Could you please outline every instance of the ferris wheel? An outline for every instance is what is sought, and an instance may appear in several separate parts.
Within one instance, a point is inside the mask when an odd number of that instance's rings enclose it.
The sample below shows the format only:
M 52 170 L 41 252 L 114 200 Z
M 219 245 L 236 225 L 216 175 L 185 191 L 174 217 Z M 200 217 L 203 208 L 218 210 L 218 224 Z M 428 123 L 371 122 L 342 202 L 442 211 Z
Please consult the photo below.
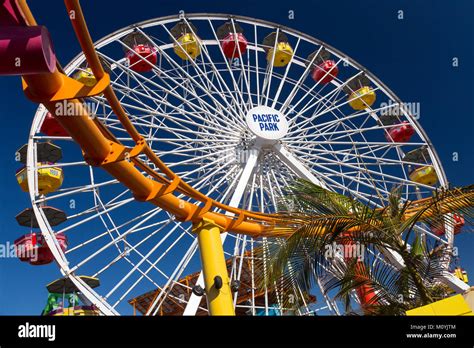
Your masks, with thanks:
M 31 242 L 31 234 L 45 243 L 45 254 L 39 263 L 56 262 L 62 273 L 80 293 L 81 301 L 105 315 L 140 313 L 147 315 L 204 315 L 209 311 L 203 296 L 204 278 L 199 260 L 198 239 L 192 231 L 192 221 L 212 214 L 225 228 L 221 237 L 236 315 L 286 314 L 277 288 L 259 289 L 255 282 L 254 249 L 266 247 L 278 237 L 268 227 L 285 190 L 295 179 L 303 178 L 327 189 L 352 196 L 371 206 L 383 206 L 394 186 L 403 186 L 402 199 L 406 201 L 427 197 L 436 189 L 447 185 L 445 174 L 433 146 L 413 114 L 384 84 L 361 65 L 331 46 L 308 35 L 280 25 L 248 17 L 202 13 L 171 16 L 141 22 L 119 30 L 95 42 L 93 46 L 104 72 L 100 77 L 88 57 L 90 50 L 78 55 L 63 69 L 66 75 L 95 91 L 73 103 L 54 100 L 55 115 L 42 105 L 35 114 L 28 143 L 20 152 L 26 166 L 16 174 L 31 198 L 32 208 L 17 216 L 32 232 L 18 244 Z M 300 305 L 295 314 L 340 313 L 337 301 L 328 294 L 304 294 L 296 287 L 294 295 Z M 450 229 L 433 231 L 424 226 L 417 226 L 425 237 L 451 248 L 456 231 Z M 99 162 L 95 152 L 103 142 L 110 142 L 110 151 Z M 380 261 L 399 267 L 396 255 L 379 254 Z M 109 83 L 117 98 L 99 85 Z M 74 122 L 82 122 L 81 131 L 73 134 Z M 128 114 L 127 120 L 117 111 L 118 105 Z M 149 184 L 161 181 L 162 186 Z M 86 121 L 84 111 L 91 117 Z

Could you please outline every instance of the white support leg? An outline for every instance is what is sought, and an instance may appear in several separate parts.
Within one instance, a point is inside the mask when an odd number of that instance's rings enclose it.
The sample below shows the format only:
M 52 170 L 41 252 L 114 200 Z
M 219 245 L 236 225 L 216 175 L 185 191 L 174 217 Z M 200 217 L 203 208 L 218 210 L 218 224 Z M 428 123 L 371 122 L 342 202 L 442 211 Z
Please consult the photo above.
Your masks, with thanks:
M 251 176 L 256 165 L 259 153 L 257 149 L 252 149 L 248 151 L 249 155 L 244 169 L 230 201 L 229 206 L 234 207 L 238 207 L 245 192 L 248 183 Z M 195 315 L 198 309 L 199 305 L 201 301 L 201 297 L 197 296 L 193 293 L 192 293 L 184 311 L 183 315 L 187 315 L 191 316 Z M 196 285 L 200 285 L 204 289 L 204 281 L 203 274 L 202 269 L 197 280 Z M 226 232 L 221 234 L 221 240 L 223 244 L 226 238 L 227 234 Z

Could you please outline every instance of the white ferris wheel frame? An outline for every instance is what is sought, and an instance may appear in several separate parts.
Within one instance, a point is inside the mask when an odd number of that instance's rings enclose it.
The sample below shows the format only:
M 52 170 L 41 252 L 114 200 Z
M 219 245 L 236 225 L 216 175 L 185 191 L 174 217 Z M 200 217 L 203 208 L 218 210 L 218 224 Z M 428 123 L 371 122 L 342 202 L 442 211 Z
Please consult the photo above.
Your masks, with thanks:
M 118 315 L 118 311 L 99 294 L 84 283 L 69 265 L 67 258 L 58 245 L 53 231 L 40 207 L 37 193 L 37 176 L 36 143 L 39 138 L 37 134 L 47 111 L 44 107 L 40 106 L 35 115 L 30 132 L 28 142 L 27 167 L 28 183 L 34 183 L 30 187 L 30 197 L 33 209 L 44 237 L 56 260 L 63 275 L 69 277 L 82 294 L 85 299 L 96 306 L 103 315 Z M 269 22 L 248 17 L 238 16 L 230 16 L 226 14 L 216 14 L 198 13 L 158 18 L 141 22 L 121 29 L 97 41 L 94 45 L 99 49 L 122 38 L 137 29 L 144 30 L 149 27 L 162 26 L 176 22 L 182 19 L 207 21 L 212 25 L 212 21 L 219 21 L 231 19 L 242 23 L 260 27 L 281 30 L 299 39 L 324 48 L 350 66 L 357 70 L 365 72 L 377 89 L 402 106 L 401 100 L 386 86 L 366 69 L 346 55 L 329 45 L 306 34 Z M 406 111 L 402 108 L 403 115 L 408 119 L 423 143 L 427 144 L 432 164 L 438 176 L 441 187 L 447 187 L 448 182 L 438 156 L 428 137 L 417 121 L 409 116 Z M 306 166 L 281 145 L 276 146 L 279 159 L 301 177 L 320 185 L 325 186 Z M 238 183 L 232 194 L 229 206 L 238 206 L 257 161 L 257 156 L 251 154 L 243 170 Z M 466 285 L 448 272 L 443 280 L 458 292 L 466 289 Z M 85 60 L 84 55 L 81 53 L 70 62 L 65 69 L 66 74 L 72 74 Z M 184 315 L 192 315 L 196 313 L 200 300 L 197 296 L 192 295 L 185 310 Z M 390 259 L 395 267 L 399 267 L 403 265 L 400 258 L 392 253 L 385 256 Z M 446 233 L 447 237 L 447 244 L 451 248 L 455 239 L 452 231 L 448 228 Z M 219 45 L 219 40 L 202 40 L 202 46 Z M 164 44 L 160 46 L 160 51 L 170 49 L 173 44 Z M 262 52 L 262 48 L 254 46 L 249 41 L 249 49 Z M 292 58 L 291 63 L 305 67 L 305 63 Z M 329 306 L 334 305 L 330 303 L 330 299 L 326 299 Z M 226 237 L 225 232 L 222 236 L 223 242 Z M 338 82 L 333 81 L 336 87 L 338 87 Z M 370 114 L 374 112 L 370 110 L 366 111 Z M 202 272 L 200 278 L 202 286 Z M 277 98 L 274 98 L 274 106 Z M 299 85 L 299 80 L 295 87 Z M 374 113 L 373 117 L 378 117 Z

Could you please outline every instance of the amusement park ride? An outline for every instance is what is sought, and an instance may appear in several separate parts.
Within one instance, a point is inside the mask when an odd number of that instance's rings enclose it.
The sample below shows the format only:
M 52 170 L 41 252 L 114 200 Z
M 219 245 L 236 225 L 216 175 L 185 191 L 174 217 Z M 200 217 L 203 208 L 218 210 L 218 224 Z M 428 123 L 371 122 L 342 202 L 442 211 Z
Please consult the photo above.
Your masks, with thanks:
M 291 232 L 278 226 L 276 216 L 278 198 L 292 179 L 303 178 L 328 189 L 351 195 L 366 203 L 383 206 L 393 185 L 404 185 L 403 200 L 422 201 L 438 188 L 448 184 L 438 157 L 425 133 L 393 93 L 363 67 L 329 45 L 297 31 L 257 19 L 219 14 L 190 14 L 153 19 L 116 31 L 93 44 L 78 0 L 65 0 L 67 12 L 83 52 L 63 69 L 57 60 L 47 28 L 38 25 L 24 0 L 6 0 L 0 10 L 0 75 L 21 75 L 25 95 L 32 101 L 41 104 L 34 118 L 28 142 L 18 152 L 22 166 L 15 175 L 22 190 L 28 192 L 33 206 L 17 214 L 17 222 L 31 231 L 15 241 L 18 250 L 29 250 L 19 259 L 36 266 L 55 262 L 64 276 L 46 286 L 50 294 L 43 315 L 115 315 L 126 312 L 125 306 L 146 315 L 269 315 L 289 314 L 281 303 L 278 287 L 259 289 L 255 283 L 254 250 L 289 236 Z M 449 251 L 464 223 L 462 216 L 447 214 L 446 219 L 455 221 L 432 230 L 419 226 L 422 235 L 445 245 Z M 441 280 L 458 294 L 468 290 L 467 275 L 459 268 L 449 273 Z M 317 314 L 316 296 L 294 291 L 301 304 L 294 314 Z M 384 250 L 378 259 L 399 268 L 403 266 L 398 256 Z M 327 311 L 340 315 L 337 302 L 329 293 L 322 297 Z M 80 212 L 65 213 L 71 201 L 93 204 Z M 356 300 L 362 303 L 368 299 L 359 291 Z M 80 153 L 70 145 L 71 140 L 80 147 Z M 195 264 L 199 253 L 202 271 Z M 397 112 L 388 117 L 386 111 Z

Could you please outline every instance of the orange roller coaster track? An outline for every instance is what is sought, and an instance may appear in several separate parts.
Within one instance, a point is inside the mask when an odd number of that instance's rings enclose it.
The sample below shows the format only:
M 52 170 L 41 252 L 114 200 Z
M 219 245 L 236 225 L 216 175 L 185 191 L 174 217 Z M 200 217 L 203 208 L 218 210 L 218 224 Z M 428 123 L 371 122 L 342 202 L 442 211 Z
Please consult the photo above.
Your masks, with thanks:
M 255 237 L 267 235 L 279 236 L 275 229 L 275 216 L 257 213 L 228 206 L 212 199 L 190 186 L 164 164 L 140 135 L 130 120 L 111 87 L 108 75 L 104 70 L 94 48 L 79 1 L 67 0 L 65 2 L 68 13 L 75 13 L 69 17 L 88 63 L 97 81 L 97 85 L 91 88 L 85 88 L 64 74 L 59 64 L 53 73 L 36 74 L 23 76 L 23 84 L 26 95 L 33 101 L 42 103 L 79 145 L 83 151 L 86 161 L 92 165 L 101 167 L 131 190 L 137 200 L 153 203 L 173 214 L 181 221 L 199 222 L 204 217 L 212 220 L 226 231 L 249 235 Z M 83 105 L 81 98 L 100 94 L 104 94 L 122 125 L 137 145 L 131 149 L 125 147 L 97 119 L 93 119 Z M 56 114 L 55 102 L 64 100 L 72 104 L 76 112 L 75 117 L 61 117 Z M 24 16 L 26 25 L 37 25 L 25 1 L 21 0 L 17 3 Z M 160 170 L 162 174 L 156 172 L 136 157 L 140 153 L 145 154 L 151 162 Z M 195 200 L 195 204 L 178 198 L 176 194 L 182 194 Z M 225 213 L 212 212 L 213 208 L 219 209 Z M 142 171 L 151 177 L 145 176 Z
M 120 103 L 110 83 L 110 78 L 104 70 L 94 47 L 80 4 L 78 0 L 65 0 L 66 7 L 78 40 L 88 63 L 97 81 L 96 86 L 88 87 L 65 75 L 58 62 L 54 72 L 23 76 L 23 86 L 25 93 L 32 101 L 44 104 L 48 110 L 79 145 L 83 151 L 85 160 L 92 165 L 101 167 L 128 188 L 137 200 L 152 203 L 175 215 L 178 220 L 196 223 L 205 218 L 212 220 L 225 231 L 248 235 L 254 237 L 270 236 L 275 237 L 289 237 L 293 232 L 292 228 L 278 227 L 278 219 L 276 215 L 254 212 L 233 207 L 216 201 L 195 189 L 177 175 L 157 156 L 138 132 Z M 127 148 L 97 119 L 92 117 L 83 105 L 82 98 L 101 94 L 105 96 L 117 117 L 136 145 L 132 148 Z M 37 24 L 25 0 L 17 0 L 18 8 L 22 14 L 25 26 L 33 26 Z M 66 101 L 72 105 L 71 109 L 76 112 L 75 117 L 62 117 L 57 115 L 55 104 L 59 101 Z M 430 205 L 430 198 L 412 202 L 404 217 L 405 219 Z M 141 160 L 136 157 L 143 153 L 153 165 L 160 170 L 161 174 L 152 169 Z M 194 199 L 195 203 L 179 199 L 178 194 Z M 211 211 L 215 207 L 223 212 Z M 431 214 L 430 210 L 423 214 Z M 446 213 L 451 212 L 446 207 Z

